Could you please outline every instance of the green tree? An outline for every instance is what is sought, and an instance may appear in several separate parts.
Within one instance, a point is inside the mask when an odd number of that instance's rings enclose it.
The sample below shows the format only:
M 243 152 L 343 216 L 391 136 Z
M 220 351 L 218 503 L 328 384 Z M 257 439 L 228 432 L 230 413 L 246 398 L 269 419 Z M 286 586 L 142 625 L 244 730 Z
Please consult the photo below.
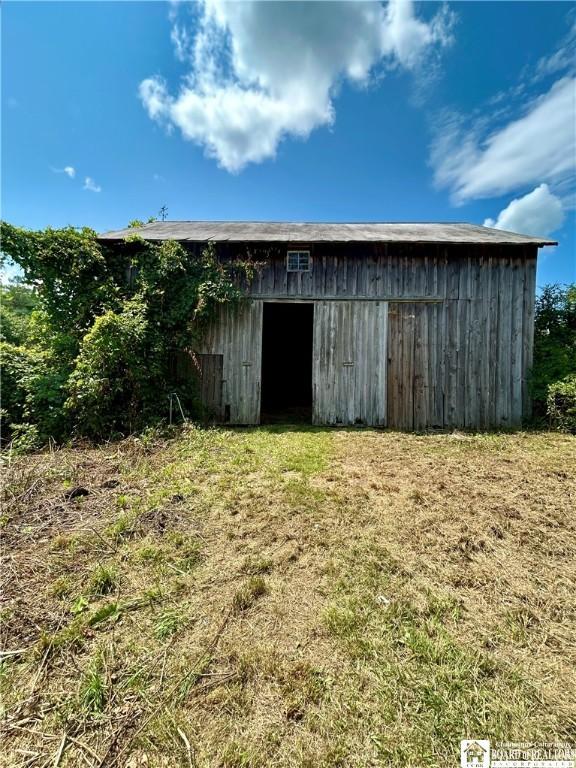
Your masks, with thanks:
M 172 241 L 152 244 L 134 235 L 113 247 L 104 246 L 91 229 L 71 229 L 30 231 L 1 223 L 2 253 L 20 266 L 37 302 L 27 321 L 26 335 L 11 333 L 6 385 L 10 406 L 7 418 L 8 429 L 25 421 L 38 427 L 39 440 L 63 438 L 71 433 L 100 439 L 136 430 L 165 415 L 167 392 L 178 391 L 189 410 L 195 402 L 193 381 L 183 384 L 173 379 L 172 355 L 180 350 L 190 349 L 202 334 L 206 324 L 221 304 L 239 302 L 244 298 L 237 277 L 252 277 L 254 267 L 250 260 L 221 263 L 212 245 L 199 252 Z
M 0 340 L 14 344 L 22 344 L 26 339 L 31 316 L 38 303 L 37 296 L 32 288 L 20 282 L 15 282 L 10 285 L 0 285 Z
M 534 348 L 534 362 L 532 374 L 532 393 L 534 400 L 536 415 L 544 416 L 545 412 L 549 386 L 571 374 L 576 373 L 576 285 L 561 286 L 554 284 L 545 286 L 536 301 Z

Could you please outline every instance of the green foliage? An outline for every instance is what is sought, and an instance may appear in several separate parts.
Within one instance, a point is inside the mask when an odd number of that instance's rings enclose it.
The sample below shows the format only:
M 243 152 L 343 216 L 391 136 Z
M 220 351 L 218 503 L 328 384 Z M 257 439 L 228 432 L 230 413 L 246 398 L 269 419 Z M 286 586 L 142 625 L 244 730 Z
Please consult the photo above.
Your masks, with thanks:
M 178 631 L 184 623 L 184 619 L 182 615 L 176 611 L 166 611 L 161 614 L 155 625 L 154 630 L 155 635 L 158 640 L 164 640 Z
M 2 408 L 5 421 L 9 424 L 16 424 L 22 422 L 25 416 L 28 387 L 28 381 L 35 373 L 39 367 L 41 355 L 37 352 L 3 341 L 0 345 L 0 376 L 2 399 Z
M 32 313 L 37 305 L 37 298 L 33 289 L 20 283 L 16 283 L 12 285 L 0 285 L 0 340 L 17 345 L 25 343 L 28 333 L 28 327 Z
M 118 290 L 117 284 L 121 269 L 120 259 L 101 247 L 97 241 L 95 232 L 89 228 L 77 229 L 70 227 L 57 230 L 51 228 L 41 231 L 30 231 L 2 222 L 0 230 L 3 253 L 20 266 L 23 271 L 26 283 L 36 288 L 40 308 L 44 309 L 55 327 L 79 339 L 88 331 L 95 316 L 116 305 Z
M 33 442 L 39 444 L 50 437 L 57 438 L 63 434 L 67 421 L 66 415 L 63 409 L 67 373 L 51 351 L 47 352 L 37 347 L 32 348 L 0 342 L 0 383 L 2 395 L 2 439 L 7 440 L 15 436 L 16 432 L 23 434 L 23 424 L 33 425 L 36 429 L 36 438 Z
M 135 300 L 126 303 L 123 311 L 119 313 L 109 311 L 97 318 L 91 329 L 82 340 L 79 353 L 69 380 L 70 397 L 66 402 L 66 408 L 74 416 L 77 429 L 83 434 L 96 438 L 120 432 L 127 426 L 130 431 L 146 419 L 146 410 L 153 403 L 156 393 L 153 388 L 160 373 L 155 356 L 150 348 L 147 327 L 148 323 L 143 302 Z
M 94 596 L 102 596 L 111 593 L 115 588 L 117 584 L 118 578 L 114 569 L 102 565 L 98 565 L 91 574 L 90 577 L 88 587 L 89 593 Z
M 571 374 L 562 380 L 554 383 L 548 387 L 547 408 L 547 412 L 551 427 L 568 432 L 576 433 L 576 374 Z
M 106 680 L 104 676 L 103 667 L 104 666 L 102 657 L 99 653 L 90 663 L 81 683 L 80 696 L 81 707 L 88 713 L 93 715 L 101 713 L 105 706 L 108 695 L 108 688 Z
M 196 403 L 194 383 L 178 381 L 171 362 L 176 352 L 192 348 L 220 304 L 241 302 L 243 296 L 236 277 L 252 277 L 253 264 L 249 261 L 221 263 L 211 245 L 200 254 L 175 242 L 149 243 L 135 235 L 111 248 L 98 242 L 96 233 L 86 228 L 36 231 L 23 230 L 3 222 L 1 226 L 2 253 L 22 268 L 28 287 L 9 287 L 3 335 L 3 354 L 7 361 L 3 381 L 8 439 L 15 424 L 29 423 L 37 427 L 37 438 L 41 443 L 51 437 L 59 441 L 73 434 L 100 439 L 133 432 L 154 424 L 166 415 L 168 392 L 177 392 L 185 409 L 192 414 Z
M 13 452 L 17 454 L 24 454 L 29 453 L 41 447 L 41 442 L 38 427 L 34 424 L 25 423 L 19 424 L 13 424 L 10 429 L 11 447 Z
M 536 415 L 543 416 L 546 411 L 549 386 L 555 382 L 561 381 L 570 374 L 576 374 L 576 284 L 567 286 L 549 285 L 545 287 L 536 302 L 534 350 L 534 364 L 532 374 L 532 391 Z

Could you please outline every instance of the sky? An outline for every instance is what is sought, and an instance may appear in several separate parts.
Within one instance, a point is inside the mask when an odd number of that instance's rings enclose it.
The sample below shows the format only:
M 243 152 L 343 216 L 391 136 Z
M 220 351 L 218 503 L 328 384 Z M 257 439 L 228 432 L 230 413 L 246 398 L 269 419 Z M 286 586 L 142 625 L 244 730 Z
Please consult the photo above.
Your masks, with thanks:
M 559 240 L 560 246 L 539 251 L 538 285 L 576 281 L 576 4 L 565 2 L 361 2 L 145 2 L 42 2 L 5 0 L 2 9 L 2 145 L 1 216 L 7 221 L 25 227 L 89 226 L 101 232 L 123 227 L 132 219 L 148 219 L 166 205 L 169 219 L 327 221 L 466 221 Z

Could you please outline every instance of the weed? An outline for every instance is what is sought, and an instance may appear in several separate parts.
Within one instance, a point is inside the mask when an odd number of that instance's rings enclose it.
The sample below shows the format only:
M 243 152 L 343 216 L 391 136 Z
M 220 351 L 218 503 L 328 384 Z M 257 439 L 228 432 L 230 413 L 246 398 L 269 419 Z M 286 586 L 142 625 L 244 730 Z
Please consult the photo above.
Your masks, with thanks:
M 424 504 L 426 499 L 426 498 L 423 492 L 417 489 L 415 489 L 410 493 L 410 497 L 414 503 L 419 504 Z
M 252 576 L 235 594 L 233 600 L 233 610 L 238 613 L 249 609 L 257 600 L 268 592 L 268 588 L 263 578 L 259 576 Z
M 101 655 L 97 654 L 95 658 L 91 660 L 82 680 L 79 697 L 81 706 L 88 714 L 93 715 L 100 713 L 104 710 L 108 694 L 108 688 L 103 671 L 103 663 Z
M 84 635 L 85 627 L 84 622 L 81 617 L 75 617 L 70 623 L 61 629 L 53 633 L 43 631 L 40 635 L 35 647 L 36 656 L 42 658 L 46 655 L 51 655 L 67 649 L 78 649 L 84 642 Z
M 199 540 L 190 539 L 179 548 L 180 556 L 176 561 L 178 567 L 185 571 L 193 570 L 201 561 L 201 549 Z
M 60 598 L 69 597 L 74 588 L 72 580 L 66 576 L 60 576 L 49 587 L 49 593 L 55 597 Z
M 184 625 L 184 619 L 182 615 L 175 611 L 167 611 L 161 614 L 154 627 L 154 632 L 157 639 L 164 640 L 177 632 Z
M 225 745 L 220 753 L 219 758 L 219 765 L 223 768 L 255 768 L 261 764 L 253 750 L 237 741 L 233 741 Z
M 162 548 L 152 545 L 146 545 L 137 550 L 135 554 L 135 559 L 143 563 L 161 563 L 165 558 L 165 554 Z
M 70 612 L 74 615 L 78 615 L 86 611 L 90 602 L 82 594 L 71 604 Z
M 77 547 L 78 543 L 78 539 L 75 535 L 71 535 L 59 534 L 53 538 L 50 547 L 51 551 L 73 551 Z
M 7 623 L 11 619 L 14 614 L 14 609 L 9 607 L 0 609 L 0 625 Z
M 88 584 L 88 591 L 91 596 L 103 596 L 111 593 L 116 587 L 118 583 L 118 577 L 116 569 L 99 564 L 91 573 Z
M 119 543 L 131 536 L 133 532 L 133 521 L 132 516 L 125 514 L 121 514 L 118 518 L 105 529 L 105 533 L 113 539 L 117 543 Z
M 267 574 L 271 572 L 273 568 L 273 561 L 268 558 L 255 558 L 247 557 L 242 566 L 243 573 L 250 575 Z
M 130 501 L 128 495 L 122 494 L 117 497 L 116 502 L 116 506 L 117 510 L 127 510 L 130 505 Z
M 88 624 L 93 627 L 113 617 L 117 617 L 120 613 L 121 608 L 117 602 L 110 602 L 98 607 L 89 619 Z

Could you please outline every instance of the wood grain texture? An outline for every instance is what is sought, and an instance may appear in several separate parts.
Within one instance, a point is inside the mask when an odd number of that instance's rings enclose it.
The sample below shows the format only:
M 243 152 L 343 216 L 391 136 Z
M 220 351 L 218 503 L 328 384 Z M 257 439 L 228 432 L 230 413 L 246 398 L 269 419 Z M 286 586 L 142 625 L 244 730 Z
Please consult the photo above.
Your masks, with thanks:
M 313 402 L 314 424 L 385 424 L 396 429 L 461 428 L 477 429 L 518 427 L 530 414 L 529 379 L 532 357 L 535 292 L 536 247 L 476 246 L 469 257 L 447 245 L 432 245 L 427 249 L 403 244 L 400 252 L 391 243 L 366 252 L 366 258 L 314 251 L 312 272 L 299 274 L 287 273 L 283 259 L 271 259 L 249 287 L 255 300 L 242 310 L 225 310 L 209 332 L 202 351 L 223 355 L 223 404 L 229 404 L 231 423 L 252 424 L 259 422 L 262 317 L 263 298 L 279 301 L 314 301 Z
M 383 302 L 349 301 L 328 301 L 315 303 L 313 350 L 313 424 L 346 425 L 363 424 L 373 426 L 384 426 L 386 422 L 386 373 L 387 305 Z
M 208 328 L 201 351 L 206 354 L 223 355 L 222 407 L 225 412 L 229 408 L 229 423 L 241 425 L 258 424 L 260 419 L 262 332 L 263 302 L 259 301 L 244 302 L 240 307 L 225 307 Z

